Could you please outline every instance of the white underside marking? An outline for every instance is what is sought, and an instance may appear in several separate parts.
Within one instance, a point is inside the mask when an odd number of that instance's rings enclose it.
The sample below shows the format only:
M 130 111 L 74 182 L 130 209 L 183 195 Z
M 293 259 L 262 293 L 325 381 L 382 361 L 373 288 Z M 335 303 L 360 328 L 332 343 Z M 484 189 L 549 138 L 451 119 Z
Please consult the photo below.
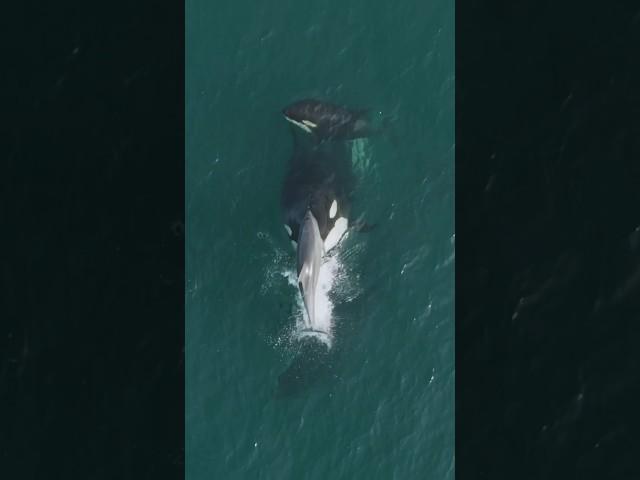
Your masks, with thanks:
M 297 250 L 297 242 L 295 240 L 291 240 L 291 243 L 294 250 Z
M 303 123 L 297 121 L 289 117 L 285 116 L 286 120 L 297 126 L 302 129 L 308 133 L 312 133 L 311 129 L 306 125 Z
M 288 226 L 290 225 L 284 224 L 284 227 L 287 232 L 288 236 L 291 237 L 292 233 L 292 229 Z
M 311 128 L 315 128 L 318 126 L 315 123 L 308 120 L 302 120 L 302 123 L 307 126 Z
M 337 212 L 337 202 L 338 201 L 334 200 L 331 205 L 329 215 L 332 220 L 335 216 Z
M 326 238 L 324 242 L 325 252 L 328 252 L 339 243 L 340 240 L 348 229 L 348 220 L 343 217 L 339 217 L 336 221 L 334 226 L 329 233 Z

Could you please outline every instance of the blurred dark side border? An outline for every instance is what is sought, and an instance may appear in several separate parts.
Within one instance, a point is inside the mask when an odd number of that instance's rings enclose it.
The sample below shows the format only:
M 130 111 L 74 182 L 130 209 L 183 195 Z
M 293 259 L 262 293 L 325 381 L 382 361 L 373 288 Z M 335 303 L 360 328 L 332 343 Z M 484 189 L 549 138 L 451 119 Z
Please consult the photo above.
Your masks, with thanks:
M 640 8 L 637 2 L 600 2 L 478 1 L 456 0 L 456 479 L 640 478 L 637 408 L 640 402 L 640 130 Z
M 7 479 L 105 479 L 182 478 L 184 474 L 184 76 L 184 4 L 180 2 L 70 2 L 8 3 L 2 10 L 2 107 L 5 120 L 1 135 L 2 227 L 0 358 L 0 477 Z

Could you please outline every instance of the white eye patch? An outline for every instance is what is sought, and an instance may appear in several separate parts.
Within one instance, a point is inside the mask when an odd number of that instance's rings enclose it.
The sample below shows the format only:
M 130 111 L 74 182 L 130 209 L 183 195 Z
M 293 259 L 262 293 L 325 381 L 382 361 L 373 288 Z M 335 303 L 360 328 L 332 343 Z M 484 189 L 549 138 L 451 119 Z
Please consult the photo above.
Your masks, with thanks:
M 286 120 L 297 126 L 308 133 L 312 133 L 312 131 L 310 127 L 305 124 L 297 121 L 289 117 L 286 117 L 285 115 Z
M 288 236 L 291 237 L 292 235 L 292 229 L 288 226 L 290 225 L 284 224 L 284 227 L 287 232 Z
M 337 212 L 337 202 L 338 201 L 334 200 L 331 205 L 329 213 L 329 217 L 332 219 L 334 218 Z

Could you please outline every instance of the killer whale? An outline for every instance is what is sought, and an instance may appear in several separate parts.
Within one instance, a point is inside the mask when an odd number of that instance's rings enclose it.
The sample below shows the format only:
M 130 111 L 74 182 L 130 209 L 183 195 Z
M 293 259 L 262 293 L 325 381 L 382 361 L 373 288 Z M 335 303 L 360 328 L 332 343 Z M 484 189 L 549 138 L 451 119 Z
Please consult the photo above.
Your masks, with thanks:
M 370 109 L 352 109 L 315 99 L 303 99 L 290 104 L 282 110 L 285 119 L 301 131 L 311 135 L 319 140 L 351 140 L 368 137 L 380 131 L 379 127 L 373 126 Z
M 325 315 L 317 313 L 315 301 L 320 268 L 345 235 L 348 229 L 367 231 L 374 227 L 360 220 L 352 221 L 351 209 L 356 180 L 352 158 L 352 144 L 348 141 L 375 133 L 366 117 L 366 111 L 352 111 L 323 102 L 307 100 L 293 104 L 283 110 L 286 118 L 293 126 L 293 150 L 282 185 L 281 204 L 284 228 L 296 253 L 297 285 L 302 296 L 305 311 L 303 328 L 298 330 L 296 341 L 297 352 L 287 369 L 278 377 L 278 394 L 288 395 L 298 393 L 332 372 L 333 364 L 331 349 L 331 324 L 321 320 Z
M 350 210 L 355 181 L 348 149 L 341 142 L 296 148 L 290 161 L 288 170 L 283 183 L 281 200 L 284 226 L 296 252 L 297 264 L 298 285 L 302 295 L 307 313 L 307 330 L 317 330 L 315 323 L 315 296 L 319 271 L 323 257 L 338 244 L 348 229 Z

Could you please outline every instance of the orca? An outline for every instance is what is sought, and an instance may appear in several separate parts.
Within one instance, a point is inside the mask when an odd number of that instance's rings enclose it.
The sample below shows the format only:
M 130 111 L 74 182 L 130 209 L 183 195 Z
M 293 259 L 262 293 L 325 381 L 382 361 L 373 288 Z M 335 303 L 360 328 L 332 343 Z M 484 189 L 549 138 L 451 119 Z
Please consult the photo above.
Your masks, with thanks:
M 355 181 L 348 149 L 340 143 L 334 143 L 295 149 L 283 185 L 281 198 L 284 227 L 296 251 L 297 261 L 297 282 L 303 298 L 307 315 L 306 330 L 311 331 L 317 330 L 315 320 L 315 299 L 319 272 L 323 257 L 339 243 L 349 228 L 349 217 Z
M 283 110 L 286 118 L 293 126 L 294 148 L 282 186 L 281 201 L 284 228 L 296 253 L 297 284 L 302 296 L 305 312 L 303 325 L 296 343 L 298 351 L 286 371 L 279 376 L 279 393 L 286 396 L 298 393 L 322 378 L 327 378 L 333 371 L 331 348 L 331 326 L 316 311 L 315 301 L 320 270 L 323 262 L 339 244 L 349 229 L 367 231 L 375 227 L 360 220 L 351 221 L 351 209 L 356 180 L 352 162 L 352 146 L 348 141 L 375 133 L 368 120 L 365 111 L 353 111 L 323 102 L 307 100 L 292 104 Z
M 351 140 L 368 137 L 381 130 L 374 126 L 371 118 L 370 109 L 353 110 L 324 101 L 313 99 L 303 99 L 289 105 L 282 110 L 285 119 L 302 131 L 311 135 L 318 140 Z

